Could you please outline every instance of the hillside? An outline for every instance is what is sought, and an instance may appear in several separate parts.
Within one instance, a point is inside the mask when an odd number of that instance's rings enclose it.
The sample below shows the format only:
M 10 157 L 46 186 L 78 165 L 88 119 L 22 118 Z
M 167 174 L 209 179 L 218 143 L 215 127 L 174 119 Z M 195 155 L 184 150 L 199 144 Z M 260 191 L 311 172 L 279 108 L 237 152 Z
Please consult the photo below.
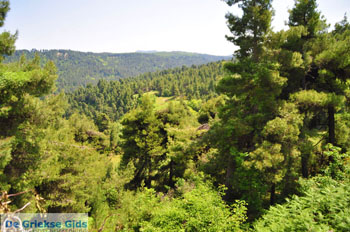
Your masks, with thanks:
M 77 110 L 95 119 L 101 113 L 105 113 L 110 119 L 117 120 L 123 115 L 134 107 L 140 94 L 151 91 L 156 91 L 158 96 L 164 97 L 177 96 L 181 96 L 187 99 L 201 99 L 206 100 L 217 95 L 215 88 L 216 82 L 223 73 L 222 68 L 222 62 L 216 62 L 198 66 L 177 68 L 142 74 L 138 76 L 115 81 L 110 81 L 100 80 L 97 85 L 89 85 L 86 87 L 82 87 L 73 92 L 68 95 L 71 106 L 71 111 Z
M 176 67 L 198 65 L 230 58 L 223 56 L 215 56 L 203 54 L 180 52 L 166 52 L 136 53 L 100 53 L 82 52 L 67 50 L 30 50 L 17 50 L 12 56 L 8 57 L 5 62 L 11 62 L 18 61 L 23 53 L 28 59 L 32 59 L 37 52 L 40 56 L 43 64 L 48 60 L 53 60 L 57 67 L 58 73 L 57 86 L 59 90 L 63 89 L 69 92 L 81 86 L 86 86 L 87 83 L 96 84 L 100 79 L 109 80 L 116 80 L 122 78 L 134 76 L 144 73 L 158 71 Z
M 4 59 L 14 53 L 17 35 L 4 30 L 0 36 L 0 213 L 7 219 L 6 231 L 16 231 L 19 226 L 33 231 L 39 229 L 61 231 L 68 229 L 92 232 L 171 232 L 186 231 L 205 232 L 210 231 L 261 232 L 350 231 L 350 22 L 346 17 L 331 29 L 317 7 L 317 0 L 296 0 L 283 30 L 277 31 L 271 26 L 274 13 L 271 0 L 224 0 L 233 10 L 240 9 L 240 15 L 226 13 L 226 23 L 231 33 L 225 37 L 235 45 L 234 60 L 221 60 L 217 57 L 179 52 L 142 51 L 128 54 L 95 54 L 62 50 L 42 51 L 19 51 L 4 63 Z M 146 25 L 144 17 L 133 10 L 132 21 L 129 14 L 116 21 L 139 35 L 125 34 L 131 46 L 136 39 L 148 42 L 130 22 L 134 21 L 142 26 Z M 185 27 L 189 21 L 182 10 L 191 4 L 178 2 L 169 9 L 182 17 L 175 21 L 184 32 L 174 33 L 174 39 L 193 39 Z M 113 14 L 106 14 L 102 8 L 97 8 L 84 19 L 84 24 L 93 29 L 111 26 L 111 20 L 104 24 L 96 23 L 96 12 L 101 10 L 107 16 L 115 15 L 124 4 L 118 2 L 117 10 L 105 4 L 104 8 L 113 10 Z M 81 18 L 70 4 L 64 11 L 53 6 L 50 0 L 50 7 L 21 8 L 33 14 L 54 9 L 59 15 L 71 8 L 74 19 Z M 42 21 L 62 34 L 66 39 L 75 38 L 72 33 L 61 33 L 61 28 L 47 17 L 39 17 L 38 26 L 42 27 Z M 4 26 L 4 20 L 9 8 L 8 0 L 0 0 L 0 27 Z M 45 28 L 42 35 L 33 32 L 39 42 L 51 41 Z M 153 14 L 171 6 L 152 4 Z M 191 28 L 202 37 L 205 45 L 215 45 L 205 35 Z M 147 14 L 149 5 L 139 1 L 137 7 Z M 167 19 L 164 25 L 172 32 L 175 28 L 163 14 L 160 20 Z M 211 20 L 212 9 L 204 0 L 202 5 L 211 10 L 203 15 Z M 187 12 L 196 17 L 198 4 L 192 4 L 195 8 Z M 81 36 L 92 48 L 97 46 L 95 42 L 88 43 L 89 36 Z M 59 86 L 68 92 L 56 92 L 57 72 Z M 21 219 L 27 213 L 37 213 L 33 217 Z M 104 39 L 97 43 L 104 43 L 106 36 L 90 31 Z M 219 34 L 207 28 L 208 22 L 203 24 L 214 36 Z M 154 30 L 163 34 L 165 30 Z M 206 64 L 192 64 L 200 61 Z

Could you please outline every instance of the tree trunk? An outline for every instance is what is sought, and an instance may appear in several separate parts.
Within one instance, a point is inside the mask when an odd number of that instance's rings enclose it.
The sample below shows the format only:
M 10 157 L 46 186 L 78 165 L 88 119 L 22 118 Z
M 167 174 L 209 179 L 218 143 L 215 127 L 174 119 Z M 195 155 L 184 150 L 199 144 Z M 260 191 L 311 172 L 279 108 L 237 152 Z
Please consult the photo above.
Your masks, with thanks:
M 306 154 L 302 154 L 301 160 L 302 170 L 302 174 L 303 178 L 308 178 L 309 175 L 308 170 L 308 160 L 309 156 Z
M 309 156 L 310 158 L 310 154 L 309 152 L 307 153 L 302 153 L 301 156 L 301 169 L 302 175 L 304 178 L 308 178 L 309 174 L 308 166 Z M 307 112 L 302 112 L 304 113 L 303 126 L 301 130 L 300 137 L 298 138 L 302 141 L 306 139 L 306 135 L 305 134 L 308 129 L 309 129 L 309 125 L 308 121 L 309 117 Z M 304 80 L 305 82 L 305 77 Z
M 170 169 L 169 172 L 169 179 L 168 183 L 169 187 L 173 188 L 174 187 L 173 174 L 174 176 L 173 171 L 174 162 L 175 161 L 171 160 L 169 166 L 170 166 L 169 169 Z
M 330 105 L 328 107 L 328 142 L 334 145 L 335 145 L 335 119 L 334 114 L 335 116 L 335 111 L 334 106 Z
M 232 200 L 233 196 L 233 192 L 232 179 L 234 171 L 234 164 L 232 156 L 233 155 L 229 155 L 228 161 L 227 163 L 226 174 L 225 181 L 225 185 L 227 189 L 226 188 L 225 194 L 223 198 L 225 201 L 229 202 Z
M 270 205 L 274 205 L 275 201 L 275 183 L 273 183 L 271 187 L 270 194 Z
M 146 157 L 146 172 L 147 174 L 145 180 L 145 185 L 147 188 L 151 188 L 151 180 L 152 182 L 151 175 L 151 162 L 149 157 Z

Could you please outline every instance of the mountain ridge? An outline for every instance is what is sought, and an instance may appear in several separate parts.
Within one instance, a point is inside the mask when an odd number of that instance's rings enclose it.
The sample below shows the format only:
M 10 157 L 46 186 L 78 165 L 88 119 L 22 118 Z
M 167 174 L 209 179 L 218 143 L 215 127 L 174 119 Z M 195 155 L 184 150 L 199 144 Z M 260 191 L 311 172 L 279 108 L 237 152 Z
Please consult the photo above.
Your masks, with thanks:
M 63 90 L 67 92 L 71 92 L 81 86 L 85 86 L 88 84 L 97 84 L 100 79 L 109 80 L 117 80 L 123 78 L 135 76 L 145 73 L 150 72 L 160 71 L 183 66 L 201 65 L 207 63 L 230 59 L 230 56 L 219 56 L 178 51 L 170 52 L 140 53 L 110 53 L 106 52 L 102 53 L 86 52 L 76 51 L 63 49 L 41 50 L 31 49 L 33 50 L 17 50 L 12 56 L 6 57 L 5 62 L 17 62 L 23 53 L 30 60 L 38 53 L 41 58 L 42 63 L 52 60 L 58 68 L 58 77 L 56 84 L 59 90 Z

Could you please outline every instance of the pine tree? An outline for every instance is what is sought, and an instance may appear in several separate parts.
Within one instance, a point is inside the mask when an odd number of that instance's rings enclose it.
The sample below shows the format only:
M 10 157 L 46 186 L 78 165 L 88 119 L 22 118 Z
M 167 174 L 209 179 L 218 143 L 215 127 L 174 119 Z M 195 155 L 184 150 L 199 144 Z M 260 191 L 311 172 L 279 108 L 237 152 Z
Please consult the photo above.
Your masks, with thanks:
M 227 20 L 227 24 L 233 36 L 226 36 L 227 39 L 235 44 L 240 49 L 236 52 L 238 57 L 242 58 L 251 56 L 256 63 L 263 52 L 263 43 L 265 39 L 267 32 L 270 30 L 271 20 L 273 13 L 272 9 L 271 0 L 224 0 L 230 6 L 237 4 L 241 8 L 243 12 L 243 16 L 241 18 L 230 13 L 226 15 Z
M 227 38 L 239 46 L 238 60 L 233 63 L 226 63 L 224 67 L 226 71 L 226 76 L 218 83 L 218 90 L 229 97 L 219 114 L 221 121 L 217 126 L 222 128 L 216 128 L 221 137 L 216 143 L 220 150 L 221 155 L 226 157 L 226 171 L 225 184 L 228 188 L 226 199 L 231 200 L 235 197 L 248 197 L 251 191 L 258 192 L 263 190 L 257 188 L 254 178 L 250 183 L 246 181 L 240 183 L 238 176 L 245 172 L 247 173 L 251 171 L 244 168 L 244 161 L 247 160 L 254 162 L 261 158 L 263 163 L 269 162 L 270 157 L 256 156 L 259 148 L 258 144 L 266 145 L 261 136 L 267 122 L 273 119 L 277 114 L 282 102 L 278 100 L 286 83 L 287 79 L 279 75 L 280 63 L 269 60 L 269 51 L 263 49 L 270 29 L 271 18 L 273 13 L 271 6 L 271 1 L 264 1 L 248 0 L 246 1 L 227 1 L 228 5 L 239 4 L 243 11 L 242 17 L 240 18 L 231 14 L 227 15 L 229 27 L 234 36 Z M 274 199 L 275 190 L 274 187 L 275 183 L 270 181 L 271 189 L 271 199 Z M 279 155 L 278 152 L 272 155 L 272 160 L 277 159 Z M 250 190 L 255 184 L 255 190 Z M 252 199 L 247 205 L 256 200 Z M 248 188 L 248 192 L 244 191 Z M 253 206 L 259 208 L 260 206 Z
M 151 185 L 157 170 L 161 167 L 161 162 L 165 159 L 164 155 L 163 138 L 160 132 L 162 126 L 161 122 L 157 119 L 155 112 L 154 105 L 155 100 L 153 95 L 146 95 L 141 98 L 138 108 L 130 112 L 123 118 L 122 123 L 123 127 L 122 132 L 122 137 L 124 140 L 122 147 L 124 151 L 123 158 L 123 163 L 126 165 L 131 162 L 135 168 L 135 172 L 133 180 L 130 183 L 130 187 L 134 188 L 140 186 L 143 181 L 146 187 L 151 187 Z

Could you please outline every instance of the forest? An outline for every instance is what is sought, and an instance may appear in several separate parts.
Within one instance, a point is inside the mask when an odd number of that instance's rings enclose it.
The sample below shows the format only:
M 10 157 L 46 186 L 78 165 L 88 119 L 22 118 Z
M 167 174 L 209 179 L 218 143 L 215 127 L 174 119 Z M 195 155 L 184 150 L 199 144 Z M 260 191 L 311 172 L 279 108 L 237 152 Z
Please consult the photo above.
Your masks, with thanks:
M 179 97 L 191 101 L 192 107 L 198 111 L 202 102 L 219 96 L 215 89 L 216 82 L 223 73 L 222 68 L 222 62 L 216 62 L 203 65 L 177 68 L 150 73 L 146 73 L 135 77 L 126 78 L 116 81 L 110 81 L 100 80 L 95 86 L 89 85 L 85 88 L 82 87 L 67 95 L 71 108 L 67 113 L 70 114 L 75 110 L 85 114 L 91 118 L 96 119 L 101 113 L 105 114 L 111 119 L 115 121 L 120 119 L 123 115 L 137 105 L 138 98 L 144 93 L 153 92 L 160 97 L 171 97 L 175 98 Z
M 158 52 L 114 53 L 103 53 L 81 52 L 61 49 L 57 50 L 17 50 L 10 56 L 6 56 L 4 62 L 9 63 L 19 61 L 23 55 L 26 59 L 32 59 L 37 55 L 39 56 L 42 64 L 52 60 L 57 68 L 57 75 L 56 86 L 58 91 L 63 90 L 66 92 L 70 92 L 80 87 L 86 86 L 88 84 L 96 84 L 100 80 L 117 80 L 123 78 L 134 76 L 147 72 L 152 72 L 164 70 L 185 65 L 186 66 L 199 65 L 222 60 L 229 60 L 230 56 L 217 56 L 184 52 Z
M 238 48 L 232 60 L 217 60 L 203 64 L 175 67 L 159 70 L 148 70 L 138 73 L 128 70 L 128 77 L 116 80 L 105 79 L 98 75 L 95 82 L 66 93 L 57 89 L 58 73 L 66 71 L 49 59 L 41 58 L 39 54 L 8 59 L 16 52 L 15 43 L 18 35 L 5 31 L 0 36 L 0 188 L 2 192 L 0 213 L 14 212 L 19 209 L 29 213 L 89 213 L 89 231 L 282 231 L 350 231 L 350 24 L 346 16 L 332 28 L 318 9 L 317 0 L 296 0 L 290 11 L 286 30 L 274 31 L 271 25 L 274 13 L 271 0 L 224 0 L 229 6 L 241 8 L 240 16 L 230 13 L 226 14 L 227 25 L 231 33 L 225 37 Z M 0 0 L 0 26 L 3 26 L 10 4 L 8 0 Z M 84 72 L 78 72 L 77 79 L 86 78 Z

